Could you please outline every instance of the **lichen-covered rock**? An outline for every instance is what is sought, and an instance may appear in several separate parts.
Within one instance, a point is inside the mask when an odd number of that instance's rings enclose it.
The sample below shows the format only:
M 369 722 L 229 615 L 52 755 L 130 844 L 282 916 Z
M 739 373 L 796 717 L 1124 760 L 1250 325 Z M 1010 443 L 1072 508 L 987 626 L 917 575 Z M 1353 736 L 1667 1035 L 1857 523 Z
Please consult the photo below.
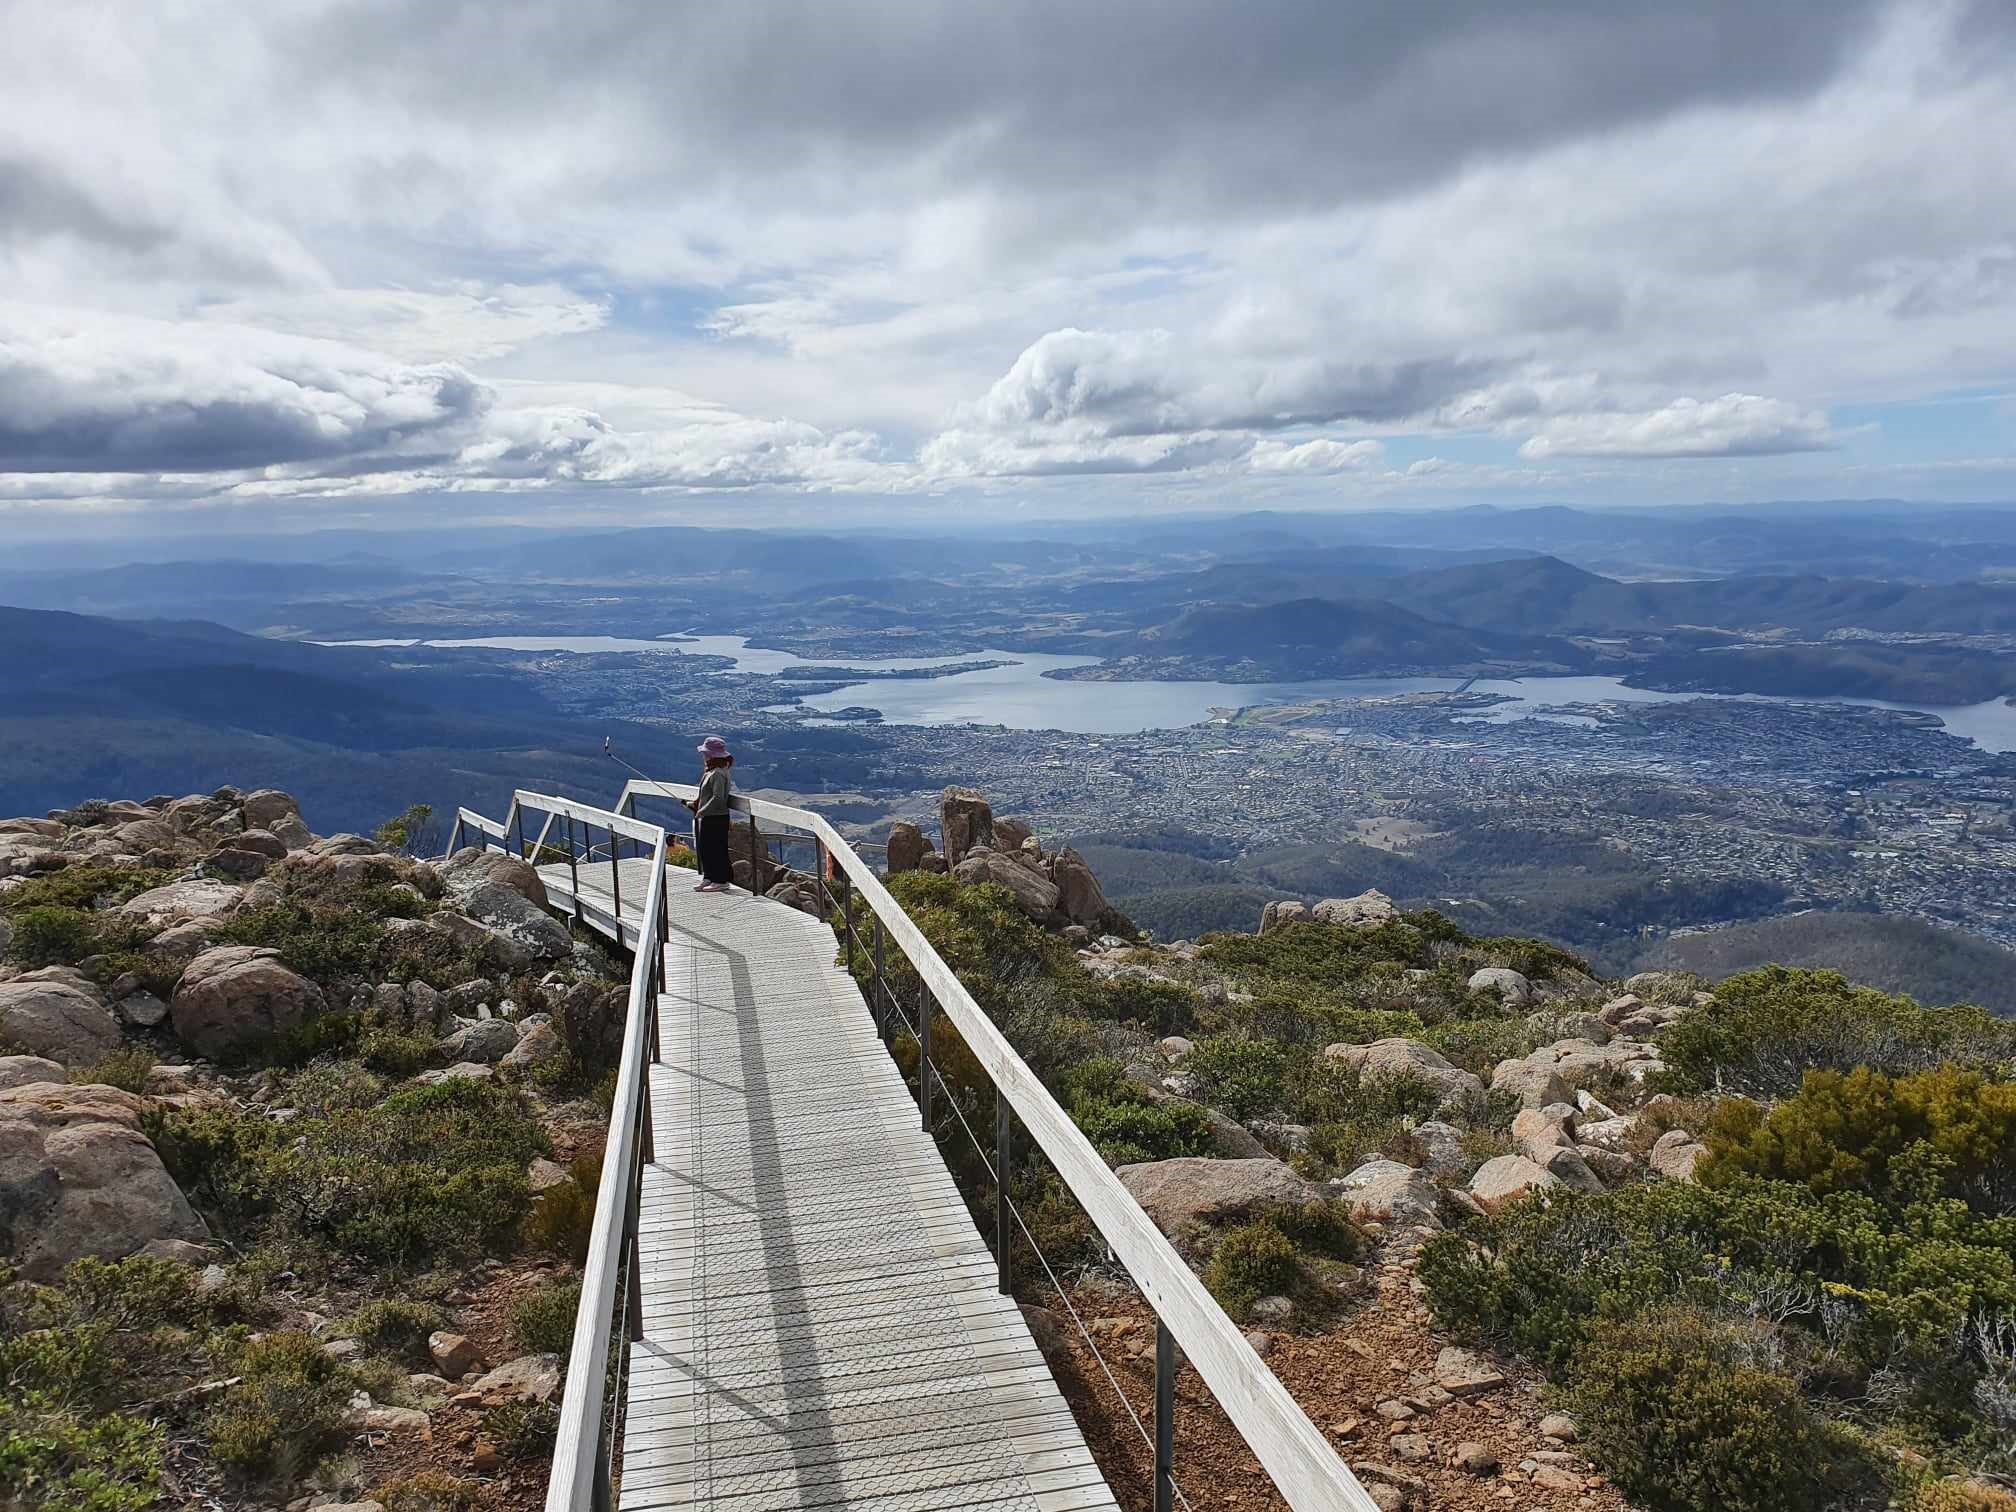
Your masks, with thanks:
M 1019 908 L 1028 917 L 1038 922 L 1051 921 L 1059 916 L 1059 892 L 1057 886 L 1035 871 L 1019 865 L 1009 858 L 986 848 L 967 855 L 955 868 L 956 879 L 966 885 L 993 884 L 1003 886 L 1014 894 Z
M 327 1005 L 320 988 L 285 965 L 278 951 L 251 946 L 227 946 L 208 949 L 192 960 L 177 983 L 169 1012 L 175 1034 L 187 1046 L 209 1059 L 233 1060 L 258 1052 L 279 1036 L 292 1032 L 325 1013 Z
M 48 967 L 0 983 L 0 1041 L 17 1051 L 58 1061 L 67 1066 L 86 1066 L 116 1050 L 123 1040 L 120 1026 L 89 982 L 70 968 Z
M 1489 1213 L 1511 1203 L 1560 1185 L 1560 1178 L 1523 1155 L 1504 1155 L 1485 1162 L 1471 1178 L 1468 1189 L 1473 1198 Z
M 275 823 L 290 817 L 298 819 L 300 815 L 298 802 L 290 795 L 278 789 L 261 789 L 247 795 L 240 803 L 239 810 L 246 825 L 253 828 L 270 831 Z
M 1684 1130 L 1674 1129 L 1662 1134 L 1655 1143 L 1647 1159 L 1652 1170 L 1665 1179 L 1692 1183 L 1696 1165 L 1707 1153 L 1706 1145 L 1696 1141 L 1692 1135 Z
M 495 882 L 484 882 L 458 895 L 456 902 L 463 913 L 489 930 L 523 947 L 535 959 L 556 960 L 565 958 L 571 951 L 573 939 L 560 921 L 514 888 Z
M 1349 898 L 1328 898 L 1316 903 L 1310 914 L 1316 922 L 1332 925 L 1352 927 L 1372 927 L 1399 919 L 1400 913 L 1390 897 L 1374 889 Z
M 1260 932 L 1264 934 L 1290 923 L 1307 921 L 1311 915 L 1308 907 L 1302 901 L 1289 899 L 1270 902 L 1264 905 L 1260 925 Z
M 536 869 L 527 861 L 498 851 L 465 846 L 439 865 L 439 872 L 451 896 L 460 897 L 492 884 L 510 889 L 530 903 L 543 908 L 549 903 L 545 886 Z
M 1322 1198 L 1321 1190 L 1272 1157 L 1227 1160 L 1189 1157 L 1120 1166 L 1115 1175 L 1162 1230 L 1174 1238 L 1192 1238 L 1202 1231 L 1285 1205 L 1299 1206 Z
M 441 1042 L 437 1049 L 443 1058 L 453 1063 L 497 1064 L 519 1046 L 521 1038 L 518 1027 L 509 1021 L 494 1018 L 466 1024 Z
M 1367 1045 L 1335 1044 L 1325 1047 L 1325 1057 L 1357 1068 L 1364 1080 L 1373 1081 L 1402 1076 L 1416 1077 L 1434 1087 L 1443 1101 L 1483 1096 L 1484 1087 L 1479 1077 L 1455 1067 L 1434 1049 L 1416 1040 L 1398 1037 L 1379 1040 Z
M 208 1241 L 208 1232 L 172 1179 L 140 1127 L 141 1098 L 103 1085 L 73 1086 L 41 1081 L 0 1091 L 0 1255 L 30 1280 L 52 1280 L 69 1263 L 85 1256 L 120 1259 L 157 1240 Z
M 561 1384 L 562 1366 L 558 1354 L 546 1353 L 520 1357 L 491 1370 L 473 1383 L 469 1389 L 487 1406 L 496 1406 L 509 1401 L 550 1402 L 557 1396 Z
M 58 1062 L 45 1057 L 29 1055 L 0 1055 L 0 1090 L 43 1082 L 66 1083 L 67 1077 L 66 1068 Z
M 1492 1077 L 1491 1090 L 1517 1096 L 1523 1107 L 1539 1107 L 1572 1099 L 1573 1088 L 1551 1064 L 1537 1064 L 1529 1060 L 1508 1060 L 1498 1064 Z
M 1532 1001 L 1534 994 L 1530 980 L 1523 973 L 1507 968 L 1484 968 L 1473 973 L 1467 983 L 1469 990 L 1493 992 L 1507 1007 L 1522 1007 Z
M 119 913 L 131 917 L 164 921 L 182 919 L 212 919 L 227 915 L 239 907 L 245 891 L 235 883 L 215 878 L 193 878 L 166 884 L 139 894 L 120 906 Z
M 1363 1164 L 1344 1177 L 1330 1184 L 1330 1190 L 1349 1204 L 1353 1218 L 1361 1221 L 1400 1222 L 1431 1228 L 1440 1228 L 1439 1190 L 1429 1173 L 1391 1160 L 1376 1160 Z

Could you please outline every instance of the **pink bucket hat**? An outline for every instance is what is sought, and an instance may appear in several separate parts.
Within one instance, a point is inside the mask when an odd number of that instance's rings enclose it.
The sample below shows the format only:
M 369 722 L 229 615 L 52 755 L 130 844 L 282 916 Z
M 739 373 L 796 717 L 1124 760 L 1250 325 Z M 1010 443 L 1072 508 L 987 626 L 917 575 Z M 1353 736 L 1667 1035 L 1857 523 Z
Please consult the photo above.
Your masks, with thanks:
M 730 755 L 729 749 L 724 739 L 717 735 L 708 735 L 696 749 L 704 758 L 711 759 L 725 758 Z

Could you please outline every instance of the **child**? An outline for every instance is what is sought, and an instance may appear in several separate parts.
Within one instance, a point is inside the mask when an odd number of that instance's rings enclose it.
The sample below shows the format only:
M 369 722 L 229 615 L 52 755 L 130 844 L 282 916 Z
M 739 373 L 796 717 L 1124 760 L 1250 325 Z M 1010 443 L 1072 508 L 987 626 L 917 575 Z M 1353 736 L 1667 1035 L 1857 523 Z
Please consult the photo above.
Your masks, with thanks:
M 697 749 L 703 760 L 704 771 L 698 797 L 686 804 L 696 814 L 698 854 L 703 880 L 693 889 L 697 892 L 723 892 L 732 890 L 732 863 L 730 855 L 730 771 L 734 761 L 722 736 L 709 735 Z

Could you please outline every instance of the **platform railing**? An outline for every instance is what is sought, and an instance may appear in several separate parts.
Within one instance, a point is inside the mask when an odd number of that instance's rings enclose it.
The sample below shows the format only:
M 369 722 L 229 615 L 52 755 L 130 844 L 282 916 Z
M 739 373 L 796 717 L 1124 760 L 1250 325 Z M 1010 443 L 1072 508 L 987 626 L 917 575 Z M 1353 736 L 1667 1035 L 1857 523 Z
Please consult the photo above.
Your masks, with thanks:
M 1158 1327 L 1154 1448 L 1156 1512 L 1169 1512 L 1175 1503 L 1173 1385 L 1179 1346 L 1293 1512 L 1376 1512 L 1372 1498 L 1192 1271 L 886 888 L 882 879 L 823 815 L 807 809 L 735 796 L 730 808 L 748 819 L 751 880 L 760 883 L 770 844 L 810 843 L 816 857 L 812 875 L 830 914 L 840 920 L 851 969 L 859 953 L 868 962 L 870 1009 L 887 1041 L 898 1018 L 909 1021 L 888 978 L 888 948 L 894 945 L 918 979 L 919 1098 L 923 1129 L 933 1131 L 933 1090 L 946 1091 L 931 1055 L 932 1022 L 937 1013 L 949 1020 L 997 1090 L 992 1169 L 996 1185 L 995 1244 L 1000 1290 L 1011 1288 L 1009 1180 L 1013 1169 L 1013 1122 L 1017 1121 L 1050 1162 L 1156 1315 Z M 615 807 L 618 816 L 634 816 L 639 800 L 691 800 L 699 789 L 686 783 L 628 781 Z M 583 1321 L 582 1330 L 607 1337 L 606 1319 L 601 1329 Z M 548 1499 L 548 1512 L 579 1504 Z M 662 900 L 663 866 L 652 884 Z M 758 820 L 774 828 L 765 841 Z
M 654 1158 L 648 1067 L 659 1059 L 657 998 L 664 992 L 664 946 L 667 934 L 666 830 L 635 818 L 520 789 L 501 825 L 463 808 L 450 838 L 450 854 L 472 833 L 485 850 L 495 846 L 522 857 L 547 855 L 554 826 L 561 827 L 570 870 L 569 902 L 578 920 L 590 911 L 635 952 L 616 1082 L 558 1423 L 546 1504 L 547 1512 L 603 1512 L 612 1505 L 612 1465 L 622 1387 L 610 1393 L 609 1361 L 614 1347 L 619 1378 L 628 1356 L 628 1340 L 642 1334 L 638 1255 L 638 1227 L 643 1166 Z M 650 859 L 649 876 L 634 922 L 622 916 L 617 851 L 626 840 Z M 606 853 L 617 914 L 583 903 L 577 846 Z M 545 816 L 539 837 L 528 847 L 523 836 L 526 813 Z M 591 837 L 597 829 L 607 838 L 599 848 Z

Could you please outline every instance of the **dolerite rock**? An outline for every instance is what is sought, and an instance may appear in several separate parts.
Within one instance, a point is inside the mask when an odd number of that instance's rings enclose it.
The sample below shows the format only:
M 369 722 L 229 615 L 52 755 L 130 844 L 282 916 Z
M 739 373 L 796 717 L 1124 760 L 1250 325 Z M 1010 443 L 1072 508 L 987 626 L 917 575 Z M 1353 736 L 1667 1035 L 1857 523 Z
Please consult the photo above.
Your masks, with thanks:
M 315 844 L 316 838 L 306 824 L 297 816 L 284 816 L 270 824 L 270 832 L 287 846 L 290 853 L 308 849 Z
M 914 822 L 899 820 L 892 825 L 887 844 L 887 871 L 891 876 L 917 869 L 928 847 L 921 829 Z
M 1332 1044 L 1324 1050 L 1325 1057 L 1357 1068 L 1362 1078 L 1369 1082 L 1404 1076 L 1418 1078 L 1434 1087 L 1445 1104 L 1452 1099 L 1481 1098 L 1485 1090 L 1479 1077 L 1454 1067 L 1447 1059 L 1425 1044 L 1404 1038 L 1388 1038 L 1366 1045 Z
M 572 949 L 572 937 L 559 920 L 512 888 L 493 882 L 485 882 L 459 895 L 456 902 L 462 912 L 485 927 L 523 947 L 533 958 L 552 960 L 565 958 Z
M 64 825 L 60 821 L 28 817 L 0 819 L 0 836 L 25 835 L 48 839 L 63 839 L 65 832 Z
M 330 836 L 315 842 L 309 849 L 315 855 L 353 855 L 370 856 L 387 854 L 386 848 L 369 838 L 352 833 L 345 832 Z
M 945 875 L 950 871 L 943 854 L 935 850 L 927 850 L 919 860 L 917 870 L 928 874 Z
M 11 1261 L 28 1280 L 52 1280 L 71 1262 L 84 1257 L 120 1259 L 157 1240 L 208 1241 L 208 1232 L 170 1176 L 140 1126 L 143 1101 L 133 1095 L 103 1085 L 69 1086 L 44 1081 L 0 1091 L 0 1259 Z
M 948 867 L 955 872 L 971 850 L 980 846 L 994 848 L 995 841 L 992 810 L 982 794 L 970 788 L 950 786 L 942 791 L 940 803 L 940 820 L 943 850 Z
M 1559 1178 L 1523 1155 L 1503 1155 L 1486 1162 L 1472 1177 L 1468 1187 L 1470 1194 L 1489 1213 L 1531 1195 L 1561 1185 Z
M 1431 1228 L 1441 1227 L 1439 1190 L 1429 1173 L 1387 1159 L 1368 1162 L 1329 1186 L 1332 1193 L 1349 1204 L 1353 1218 L 1361 1221 L 1400 1222 Z
M 1011 854 L 1021 849 L 1036 836 L 1032 825 L 1022 820 L 1013 818 L 996 817 L 993 821 L 994 837 L 993 844 L 996 849 Z
M 1226 1160 L 1189 1157 L 1121 1166 L 1115 1173 L 1127 1190 L 1165 1233 L 1180 1240 L 1193 1238 L 1206 1229 L 1241 1220 L 1285 1206 L 1299 1206 L 1322 1199 L 1321 1190 L 1272 1157 Z
M 1372 927 L 1399 919 L 1399 911 L 1390 898 L 1377 890 L 1369 890 L 1353 897 L 1323 899 L 1310 912 L 1316 923 L 1355 927 Z
M 291 795 L 277 789 L 260 789 L 246 796 L 238 807 L 246 825 L 255 829 L 270 831 L 274 824 L 286 818 L 299 818 L 299 805 Z
M 127 1025 L 138 1028 L 149 1029 L 157 1027 L 167 1019 L 169 1012 L 168 1004 L 150 991 L 142 990 L 129 994 L 115 1001 L 112 1006 L 114 1014 Z
M 541 1023 L 526 1029 L 498 1062 L 500 1067 L 528 1073 L 543 1066 L 559 1064 L 565 1058 L 565 1047 L 557 1032 L 550 1023 Z
M 525 860 L 493 850 L 465 846 L 440 864 L 439 871 L 451 896 L 459 897 L 491 884 L 505 887 L 517 893 L 530 903 L 543 907 L 548 904 L 548 896 L 542 880 L 533 866 Z
M 284 965 L 277 951 L 258 947 L 230 946 L 208 949 L 193 959 L 178 981 L 171 1005 L 171 1023 L 179 1040 L 209 1059 L 237 1059 L 266 1047 L 276 1036 L 288 1033 L 322 1015 L 327 1006 L 320 988 Z
M 70 968 L 50 967 L 28 973 L 0 985 L 0 1038 L 16 1050 L 79 1067 L 93 1064 L 120 1046 L 123 1037 L 118 1023 L 87 979 Z
M 51 1059 L 29 1055 L 0 1055 L 0 1091 L 39 1082 L 66 1083 L 67 1070 L 59 1063 Z M 4 1210 L 4 1198 L 0 1198 L 0 1210 Z
M 1648 1158 L 1652 1170 L 1665 1179 L 1692 1183 L 1696 1165 L 1707 1153 L 1706 1146 L 1694 1140 L 1693 1136 L 1684 1130 L 1674 1129 L 1662 1134 L 1655 1143 Z
M 1495 1067 L 1490 1090 L 1515 1095 L 1524 1107 L 1540 1107 L 1565 1101 L 1573 1096 L 1573 1088 L 1551 1065 L 1524 1060 L 1508 1060 Z
M 217 918 L 227 915 L 238 907 L 244 895 L 242 888 L 228 881 L 210 878 L 195 878 L 169 883 L 139 894 L 120 906 L 117 912 L 128 917 L 162 920 Z
M 1003 886 L 1013 893 L 1022 912 L 1031 919 L 1042 922 L 1058 917 L 1059 892 L 1057 886 L 1040 874 L 988 849 L 983 849 L 959 863 L 954 873 L 958 881 L 968 885 L 993 884 Z
M 483 1405 L 494 1406 L 513 1401 L 544 1403 L 552 1401 L 558 1394 L 562 1378 L 561 1360 L 557 1354 L 548 1353 L 520 1357 L 498 1367 L 479 1378 L 468 1388 L 480 1397 Z
M 1267 903 L 1263 908 L 1259 932 L 1264 934 L 1274 929 L 1290 923 L 1307 921 L 1311 915 L 1308 906 L 1298 900 L 1281 900 Z
M 1530 980 L 1522 973 L 1506 968 L 1486 968 L 1473 973 L 1467 983 L 1469 990 L 1493 992 L 1507 1007 L 1522 1007 L 1531 1002 L 1534 995 Z
M 449 1062 L 493 1065 L 501 1061 L 520 1044 L 520 1033 L 516 1025 L 506 1020 L 493 1018 L 469 1023 L 442 1041 L 437 1048 L 440 1055 Z
M 819 888 L 813 878 L 802 873 L 790 872 L 770 887 L 764 896 L 815 918 L 825 918 L 826 910 Z
M 203 861 L 202 869 L 206 875 L 223 877 L 242 882 L 251 882 L 263 877 L 272 865 L 272 858 L 260 852 L 227 845 L 214 852 Z
M 1113 912 L 1094 873 L 1075 849 L 1065 846 L 1054 858 L 1052 877 L 1058 893 L 1058 907 L 1071 922 L 1089 925 L 1101 923 Z

